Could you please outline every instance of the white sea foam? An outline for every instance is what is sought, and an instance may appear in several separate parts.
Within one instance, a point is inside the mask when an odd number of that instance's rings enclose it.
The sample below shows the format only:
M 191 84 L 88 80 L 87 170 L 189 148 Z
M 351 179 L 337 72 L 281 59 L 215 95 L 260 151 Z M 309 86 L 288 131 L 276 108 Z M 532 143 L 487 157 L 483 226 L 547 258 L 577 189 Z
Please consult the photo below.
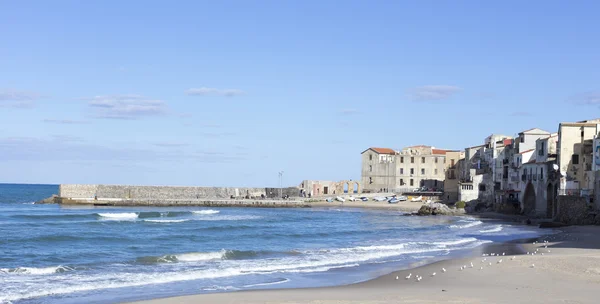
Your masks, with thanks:
M 262 217 L 261 216 L 251 215 L 225 215 L 227 216 L 217 215 L 219 216 L 203 217 L 199 217 L 194 220 L 209 221 L 233 221 L 252 220 L 261 219 Z
M 198 210 L 197 211 L 193 211 L 191 212 L 195 214 L 206 215 L 217 214 L 221 212 L 217 210 Z
M 450 228 L 462 229 L 467 228 L 473 227 L 479 225 L 480 225 L 484 222 L 480 221 L 469 221 L 465 223 L 467 224 L 459 225 L 451 225 Z
M 260 286 L 264 286 L 275 285 L 285 283 L 290 281 L 289 279 L 285 278 L 282 280 L 273 282 L 261 283 L 253 284 L 242 286 L 244 288 L 256 287 Z
M 492 228 L 478 231 L 481 233 L 490 233 L 499 232 L 503 230 L 503 226 L 501 225 L 497 225 Z
M 191 219 L 146 219 L 145 222 L 160 223 L 179 223 L 188 221 Z
M 45 267 L 41 268 L 31 267 L 20 267 L 11 269 L 5 268 L 0 269 L 0 273 L 1 272 L 9 274 L 22 275 L 47 275 L 62 272 L 71 271 L 75 269 L 67 266 L 58 265 L 60 266 Z
M 210 260 L 221 259 L 225 256 L 226 252 L 227 251 L 223 250 L 219 252 L 198 252 L 190 253 L 176 254 L 175 256 L 178 261 L 185 262 L 203 261 Z
M 463 238 L 465 239 L 461 239 L 452 241 L 448 241 L 436 242 L 432 243 L 433 245 L 446 247 L 449 246 L 453 246 L 466 244 L 475 242 L 479 241 L 475 238 Z
M 138 216 L 138 214 L 134 213 L 98 213 L 99 216 L 106 219 L 123 220 L 127 220 L 136 219 Z

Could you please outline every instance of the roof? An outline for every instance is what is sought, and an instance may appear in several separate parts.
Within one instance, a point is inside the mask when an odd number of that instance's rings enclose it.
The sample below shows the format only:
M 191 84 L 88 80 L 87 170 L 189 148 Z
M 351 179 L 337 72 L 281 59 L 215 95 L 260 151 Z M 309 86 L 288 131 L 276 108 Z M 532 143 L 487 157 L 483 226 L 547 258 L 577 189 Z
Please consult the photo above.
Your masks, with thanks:
M 480 145 L 470 147 L 466 148 L 469 149 L 478 148 L 483 147 L 487 145 L 484 144 Z
M 550 132 L 537 128 L 533 128 L 520 132 L 519 134 L 523 133 L 532 134 L 550 134 Z
M 380 154 L 388 154 L 395 155 L 396 153 L 396 151 L 392 149 L 388 148 L 384 148 L 370 147 L 370 148 L 362 152 L 361 154 L 367 151 L 368 150 L 372 150 L 377 153 Z
M 534 151 L 536 149 L 531 149 L 521 152 L 517 153 L 519 154 L 523 154 Z
M 531 164 L 536 163 L 536 159 L 533 159 L 529 161 L 523 164 Z
M 440 155 L 444 155 L 448 152 L 449 152 L 448 150 L 438 149 L 432 149 L 432 154 Z
M 513 139 L 504 139 L 503 142 L 504 145 L 507 146 L 512 144 L 513 143 Z

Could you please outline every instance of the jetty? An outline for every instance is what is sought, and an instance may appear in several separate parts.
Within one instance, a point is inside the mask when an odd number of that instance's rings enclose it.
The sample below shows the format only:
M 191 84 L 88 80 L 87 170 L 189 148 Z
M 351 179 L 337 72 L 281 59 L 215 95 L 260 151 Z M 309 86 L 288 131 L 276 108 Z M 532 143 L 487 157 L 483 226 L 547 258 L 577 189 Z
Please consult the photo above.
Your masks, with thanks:
M 121 185 L 106 185 L 60 184 L 58 195 L 41 201 L 38 203 L 53 203 L 67 205 L 105 206 L 150 206 L 154 207 L 167 206 L 191 206 L 224 207 L 300 208 L 310 207 L 310 205 L 300 198 L 300 191 L 298 187 L 278 188 L 219 187 L 191 187 L 169 186 L 143 186 Z

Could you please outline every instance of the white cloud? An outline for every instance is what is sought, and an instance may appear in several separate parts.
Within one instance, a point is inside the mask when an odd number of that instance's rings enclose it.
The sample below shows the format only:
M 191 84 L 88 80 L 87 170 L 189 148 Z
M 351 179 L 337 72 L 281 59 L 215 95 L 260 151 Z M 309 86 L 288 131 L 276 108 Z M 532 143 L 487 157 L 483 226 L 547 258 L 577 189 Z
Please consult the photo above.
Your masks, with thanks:
M 350 108 L 348 109 L 342 109 L 340 112 L 341 114 L 348 115 L 358 114 L 360 112 L 356 109 L 352 109 Z
M 571 101 L 577 104 L 584 105 L 600 105 L 600 91 L 590 91 L 592 92 L 588 92 L 581 94 L 580 94 L 571 98 Z
M 33 106 L 34 101 L 42 97 L 38 94 L 33 92 L 10 90 L 4 90 L 0 92 L 0 107 L 24 108 L 28 108 Z
M 90 122 L 77 120 L 61 119 L 45 119 L 42 121 L 46 123 L 59 124 L 87 124 Z
M 94 117 L 98 118 L 119 119 L 136 119 L 148 116 L 158 116 L 166 113 L 166 104 L 164 101 L 160 100 L 149 99 L 139 95 L 114 95 L 110 96 L 95 96 L 85 100 L 89 100 L 89 105 L 94 112 Z
M 414 88 L 409 93 L 409 97 L 414 101 L 431 101 L 442 100 L 447 99 L 451 97 L 462 89 L 456 86 L 446 85 L 427 85 Z
M 186 91 L 187 96 L 188 95 L 198 95 L 202 96 L 207 95 L 217 95 L 231 97 L 241 95 L 245 93 L 244 91 L 237 89 L 222 89 L 212 88 L 202 87 L 200 88 L 191 88 Z

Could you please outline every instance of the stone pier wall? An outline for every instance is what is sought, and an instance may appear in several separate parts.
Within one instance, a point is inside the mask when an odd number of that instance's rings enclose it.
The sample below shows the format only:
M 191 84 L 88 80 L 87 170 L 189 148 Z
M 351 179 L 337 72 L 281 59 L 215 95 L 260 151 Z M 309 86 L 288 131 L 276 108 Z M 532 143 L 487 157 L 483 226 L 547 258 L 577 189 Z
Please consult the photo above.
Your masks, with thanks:
M 156 200 L 170 200 L 174 199 L 185 200 L 195 200 L 204 198 L 217 199 L 228 199 L 232 197 L 239 198 L 258 198 L 262 195 L 269 197 L 278 197 L 279 193 L 279 188 L 250 188 L 242 187 L 238 188 L 232 187 L 185 187 L 163 186 L 140 186 L 118 185 L 91 185 L 63 184 L 59 186 L 59 197 L 77 199 L 93 198 L 104 199 Z M 288 195 L 291 197 L 298 197 L 300 192 L 298 187 L 290 187 L 282 189 L 283 195 Z

